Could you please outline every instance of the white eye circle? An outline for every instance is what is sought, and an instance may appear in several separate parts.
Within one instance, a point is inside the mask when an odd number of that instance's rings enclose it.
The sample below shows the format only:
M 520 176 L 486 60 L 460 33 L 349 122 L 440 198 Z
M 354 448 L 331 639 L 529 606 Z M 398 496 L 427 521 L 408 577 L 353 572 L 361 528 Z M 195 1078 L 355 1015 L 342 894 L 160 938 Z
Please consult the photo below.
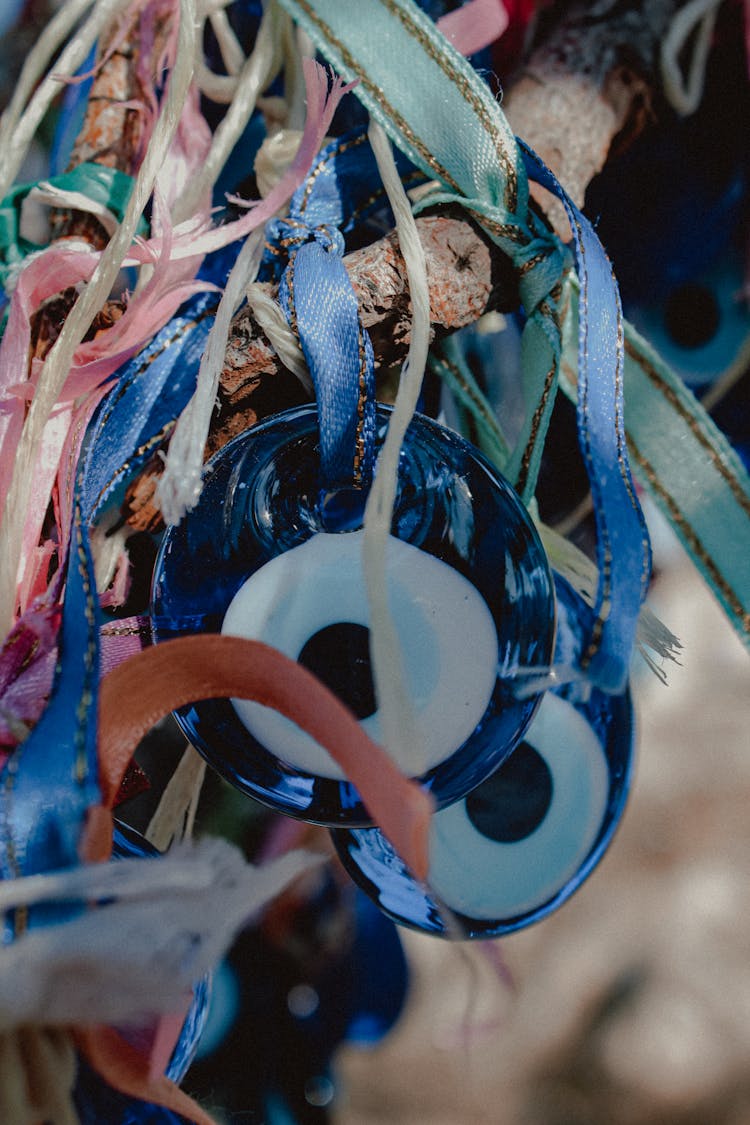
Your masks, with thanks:
M 593 846 L 605 817 L 609 790 L 609 771 L 602 745 L 591 726 L 573 705 L 561 698 L 547 692 L 523 742 L 496 773 L 463 800 L 437 813 L 432 822 L 428 884 L 449 909 L 477 920 L 507 919 L 536 909 L 555 896 L 576 873 Z
M 396 762 L 410 776 L 427 771 L 449 758 L 471 735 L 490 704 L 497 677 L 498 651 L 496 627 L 486 602 L 470 582 L 446 563 L 410 544 L 391 537 L 386 562 L 391 608 L 401 643 L 405 673 L 428 760 L 414 761 L 409 747 L 404 747 Z M 306 665 L 337 689 L 336 664 L 342 669 L 341 684 L 349 679 L 353 699 L 342 693 L 374 740 L 382 741 L 378 714 L 369 681 L 368 608 L 362 564 L 363 531 L 340 534 L 321 533 L 264 564 L 241 587 L 228 607 L 221 632 L 265 642 Z M 343 780 L 344 774 L 325 750 L 292 722 L 271 709 L 252 702 L 232 700 L 236 713 L 250 733 L 287 765 L 321 777 Z M 331 676 L 324 662 L 334 665 Z

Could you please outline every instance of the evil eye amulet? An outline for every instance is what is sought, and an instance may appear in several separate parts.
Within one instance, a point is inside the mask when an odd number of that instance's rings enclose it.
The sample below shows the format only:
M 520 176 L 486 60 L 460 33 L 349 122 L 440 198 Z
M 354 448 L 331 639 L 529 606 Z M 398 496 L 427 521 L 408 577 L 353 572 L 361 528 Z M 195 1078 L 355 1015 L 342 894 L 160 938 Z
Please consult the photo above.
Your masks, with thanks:
M 427 932 L 485 938 L 512 932 L 544 917 L 567 900 L 591 872 L 607 848 L 623 811 L 631 774 L 633 732 L 632 709 L 628 694 L 615 696 L 575 683 L 554 693 L 547 692 L 523 740 L 497 770 L 464 799 L 434 815 L 431 829 L 428 886 L 418 883 L 378 829 L 334 830 L 333 836 L 340 858 L 357 883 L 396 921 Z M 559 598 L 557 659 L 563 662 L 580 649 L 580 617 L 587 616 L 582 602 L 561 579 L 556 583 Z
M 386 560 L 389 599 L 400 640 L 406 681 L 427 758 L 417 765 L 404 747 L 397 764 L 410 776 L 418 776 L 440 806 L 457 800 L 492 772 L 524 734 L 538 700 L 516 698 L 513 673 L 520 667 L 547 667 L 552 651 L 554 620 L 553 586 L 545 556 L 532 523 L 515 494 L 470 444 L 426 417 L 414 417 L 401 453 L 396 501 Z M 235 439 L 209 463 L 201 501 L 179 526 L 167 531 L 156 566 L 152 604 L 155 641 L 190 633 L 220 631 L 266 642 L 307 667 L 341 697 L 376 741 L 383 741 L 370 668 L 368 607 L 362 564 L 364 492 L 350 489 L 321 493 L 317 411 L 304 406 L 279 415 Z M 371 824 L 358 794 L 326 751 L 286 718 L 260 705 L 236 700 L 212 700 L 181 709 L 175 717 L 187 736 L 218 772 L 242 790 L 282 812 L 330 825 Z M 384 441 L 389 411 L 378 411 L 376 446 Z

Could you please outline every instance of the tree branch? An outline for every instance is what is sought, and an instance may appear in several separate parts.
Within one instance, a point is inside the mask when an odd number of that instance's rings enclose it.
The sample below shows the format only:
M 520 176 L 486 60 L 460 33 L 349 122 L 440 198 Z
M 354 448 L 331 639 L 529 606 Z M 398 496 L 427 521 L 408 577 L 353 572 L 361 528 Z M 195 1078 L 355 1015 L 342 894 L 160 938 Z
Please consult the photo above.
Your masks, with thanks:
M 556 5 L 538 30 L 541 40 L 504 99 L 504 109 L 514 130 L 526 139 L 552 169 L 577 203 L 582 204 L 587 184 L 603 166 L 614 140 L 635 136 L 648 118 L 656 77 L 659 42 L 679 6 L 676 0 L 644 0 L 638 5 L 623 4 L 620 0 L 601 0 L 596 5 Z M 471 323 L 491 308 L 506 311 L 518 306 L 517 287 L 509 261 L 475 224 L 455 210 L 418 218 L 418 228 L 427 256 L 432 330 L 435 337 Z M 280 409 L 307 399 L 299 380 L 283 367 L 266 336 L 245 307 L 233 321 L 206 456 L 213 454 L 235 435 Z M 401 365 L 408 349 L 410 312 L 406 273 L 395 232 L 344 259 L 359 303 L 363 322 L 370 332 L 379 371 Z M 135 24 L 123 46 L 102 66 L 95 88 L 105 93 L 92 102 L 74 159 L 103 159 L 131 172 L 139 149 L 136 115 L 110 101 L 134 96 L 134 54 L 138 47 Z M 157 458 L 128 491 L 124 514 L 133 530 L 157 528 L 161 519 L 152 499 L 162 460 Z M 538 197 L 563 238 L 569 234 L 562 207 L 539 189 Z

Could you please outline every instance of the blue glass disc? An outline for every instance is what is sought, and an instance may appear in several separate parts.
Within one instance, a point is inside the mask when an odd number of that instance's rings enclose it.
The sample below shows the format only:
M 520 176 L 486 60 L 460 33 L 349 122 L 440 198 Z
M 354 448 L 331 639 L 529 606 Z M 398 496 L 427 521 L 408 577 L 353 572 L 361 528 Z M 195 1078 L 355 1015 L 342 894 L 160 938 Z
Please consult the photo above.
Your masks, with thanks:
M 540 920 L 565 902 L 590 874 L 606 850 L 623 813 L 630 782 L 633 754 L 633 714 L 629 695 L 612 696 L 578 683 L 547 694 L 524 738 L 504 764 L 465 799 L 435 815 L 431 831 L 429 882 L 434 894 L 416 880 L 378 829 L 332 830 L 338 854 L 348 872 L 385 913 L 401 924 L 440 936 L 455 935 L 454 927 L 466 938 L 485 938 L 503 935 Z M 564 663 L 580 648 L 581 622 L 589 616 L 582 601 L 562 579 L 556 579 L 558 602 L 557 660 Z M 451 923 L 441 910 L 434 892 L 451 912 Z
M 515 493 L 468 442 L 426 417 L 415 416 L 402 451 L 392 532 L 400 576 L 391 599 L 406 655 L 406 673 L 427 700 L 425 714 L 438 713 L 457 677 L 474 683 L 478 627 L 489 622 L 493 656 L 478 671 L 488 682 L 487 697 L 458 742 L 437 753 L 432 745 L 433 759 L 421 778 L 440 806 L 457 801 L 497 767 L 521 738 L 534 713 L 538 699 L 517 700 L 512 676 L 518 667 L 548 666 L 553 645 L 554 605 L 552 578 L 537 533 Z M 315 661 L 328 648 L 338 691 L 349 667 L 362 680 L 360 637 L 352 636 L 349 650 L 336 630 L 322 639 L 318 635 L 335 626 L 366 626 L 354 561 L 363 515 L 363 494 L 351 489 L 324 496 L 319 485 L 318 420 L 314 405 L 282 413 L 235 439 L 209 462 L 201 500 L 179 525 L 167 530 L 156 565 L 151 605 L 155 642 L 191 633 L 218 632 L 244 599 L 244 613 L 262 612 L 278 590 L 283 621 L 249 633 L 299 659 L 317 638 Z M 175 717 L 189 739 L 216 770 L 243 791 L 286 814 L 332 825 L 371 824 L 355 788 L 341 776 L 302 766 L 275 727 L 273 748 L 249 729 L 230 700 L 212 700 L 181 709 Z M 379 409 L 377 446 L 384 440 L 389 410 Z M 429 602 L 432 579 L 437 589 L 455 591 L 433 606 Z M 434 739 L 446 739 L 444 718 L 434 722 Z M 433 620 L 445 611 L 453 625 L 433 629 Z M 284 608 L 292 590 L 299 596 L 294 610 Z M 326 680 L 327 668 L 312 663 L 312 670 Z M 362 706 L 363 723 L 378 723 Z M 343 699 L 354 707 L 344 684 Z

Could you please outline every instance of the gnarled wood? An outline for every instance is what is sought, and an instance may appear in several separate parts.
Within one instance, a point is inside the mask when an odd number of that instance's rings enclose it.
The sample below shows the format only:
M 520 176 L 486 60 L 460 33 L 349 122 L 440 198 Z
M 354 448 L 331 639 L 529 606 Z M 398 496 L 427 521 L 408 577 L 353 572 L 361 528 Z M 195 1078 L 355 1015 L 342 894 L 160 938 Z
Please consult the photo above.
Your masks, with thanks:
M 524 137 L 554 171 L 575 201 L 582 204 L 587 184 L 604 165 L 613 139 L 635 134 L 647 118 L 656 75 L 659 42 L 680 4 L 673 0 L 649 0 L 633 5 L 611 0 L 591 5 L 557 4 L 547 11 L 538 31 L 539 42 L 505 96 L 503 107 L 516 133 Z M 506 310 L 517 306 L 517 287 L 507 260 L 481 230 L 458 213 L 421 216 L 418 223 L 427 258 L 433 335 L 449 332 L 472 322 L 489 309 Z M 246 308 L 233 321 L 206 456 L 211 455 L 237 434 L 269 414 L 304 400 L 305 395 L 297 379 L 284 369 L 269 342 Z M 346 256 L 345 263 L 359 301 L 363 322 L 372 337 L 377 367 L 384 370 L 402 364 L 408 347 L 410 311 L 405 269 L 394 232 L 370 246 Z M 93 159 L 133 172 L 139 157 L 138 117 L 120 103 L 140 95 L 135 63 L 138 46 L 137 22 L 97 76 L 85 124 L 72 160 Z M 134 529 L 157 527 L 160 519 L 151 499 L 162 461 L 156 458 L 144 475 L 130 487 L 124 515 Z M 569 233 L 562 207 L 539 188 L 538 195 L 551 220 L 564 237 Z M 66 234 L 76 228 L 69 218 L 63 229 Z

